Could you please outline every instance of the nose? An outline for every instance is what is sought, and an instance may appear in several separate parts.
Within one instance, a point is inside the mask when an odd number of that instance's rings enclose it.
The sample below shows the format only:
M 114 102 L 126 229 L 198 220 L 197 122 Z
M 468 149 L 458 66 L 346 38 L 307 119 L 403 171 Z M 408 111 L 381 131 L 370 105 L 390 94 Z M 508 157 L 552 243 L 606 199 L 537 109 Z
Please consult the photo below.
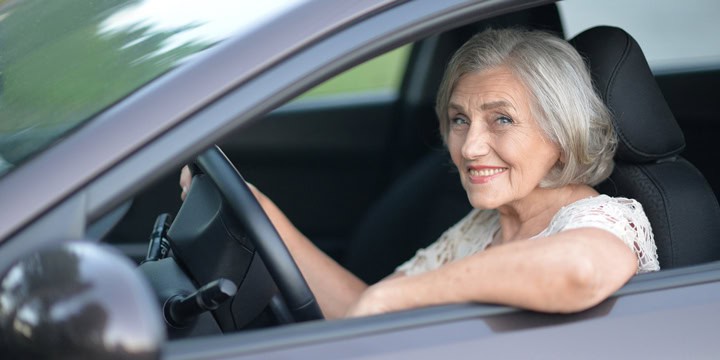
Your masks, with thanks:
M 482 125 L 477 122 L 473 122 L 468 130 L 464 143 L 461 150 L 462 154 L 465 159 L 473 159 L 489 154 L 491 147 L 491 134 Z

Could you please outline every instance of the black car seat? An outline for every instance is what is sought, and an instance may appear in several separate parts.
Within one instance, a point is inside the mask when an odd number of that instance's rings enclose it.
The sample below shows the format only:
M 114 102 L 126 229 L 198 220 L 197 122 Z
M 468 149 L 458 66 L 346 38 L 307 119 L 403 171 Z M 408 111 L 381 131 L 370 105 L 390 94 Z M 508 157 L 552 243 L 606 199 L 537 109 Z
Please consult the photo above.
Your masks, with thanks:
M 598 191 L 613 196 L 622 196 L 636 199 L 642 204 L 653 228 L 661 268 L 670 268 L 712 261 L 720 259 L 720 208 L 712 190 L 700 172 L 691 164 L 679 155 L 685 146 L 684 137 L 656 83 L 640 48 L 633 38 L 621 29 L 609 27 L 597 27 L 584 32 L 570 41 L 589 62 L 593 78 L 599 92 L 613 114 L 620 142 L 616 158 L 616 167 L 610 178 L 597 187 Z M 372 283 L 391 273 L 395 267 L 413 255 L 416 250 L 429 244 L 444 230 L 460 219 L 470 208 L 456 172 L 453 172 L 447 153 L 439 150 L 426 155 L 397 182 L 392 186 L 386 196 L 378 202 L 358 229 L 344 263 L 348 268 L 366 281 Z
M 413 256 L 416 250 L 431 244 L 448 228 L 465 216 L 472 209 L 455 168 L 451 162 L 447 151 L 438 150 L 427 155 L 391 186 L 389 191 L 378 201 L 374 205 L 356 230 L 343 265 L 349 270 L 367 282 L 373 283 L 392 273 L 396 267 Z
M 670 268 L 706 262 L 720 259 L 720 209 L 713 191 L 701 173 L 689 162 L 679 155 L 685 147 L 684 136 L 658 86 L 639 45 L 627 32 L 615 27 L 602 26 L 586 30 L 570 41 L 588 61 L 597 90 L 613 114 L 616 128 L 620 141 L 615 159 L 616 167 L 610 178 L 597 187 L 600 192 L 613 196 L 622 196 L 636 199 L 642 204 L 653 229 L 661 268 Z

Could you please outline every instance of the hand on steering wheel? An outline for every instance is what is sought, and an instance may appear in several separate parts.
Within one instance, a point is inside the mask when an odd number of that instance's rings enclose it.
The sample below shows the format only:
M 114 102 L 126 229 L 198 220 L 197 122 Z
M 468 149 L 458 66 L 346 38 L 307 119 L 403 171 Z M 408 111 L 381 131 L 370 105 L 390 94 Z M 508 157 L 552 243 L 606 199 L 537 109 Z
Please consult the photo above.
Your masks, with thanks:
M 197 164 L 210 178 L 229 205 L 234 216 L 238 219 L 253 242 L 268 271 L 276 284 L 294 320 L 301 321 L 323 319 L 323 315 L 315 298 L 308 285 L 280 236 L 263 210 L 252 190 L 252 186 L 247 184 L 236 169 L 218 147 L 213 147 L 198 157 Z M 181 176 L 181 186 L 190 173 L 185 167 Z M 186 194 L 184 186 L 182 194 Z

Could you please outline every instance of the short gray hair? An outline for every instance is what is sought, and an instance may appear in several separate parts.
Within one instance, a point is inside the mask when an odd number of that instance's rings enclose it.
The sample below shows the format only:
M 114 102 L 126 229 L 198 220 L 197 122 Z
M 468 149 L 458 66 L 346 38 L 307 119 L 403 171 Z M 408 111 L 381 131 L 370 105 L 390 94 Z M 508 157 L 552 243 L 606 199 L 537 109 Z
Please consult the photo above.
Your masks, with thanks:
M 558 145 L 565 161 L 559 162 L 541 182 L 541 187 L 560 187 L 570 184 L 586 184 L 594 186 L 606 179 L 614 168 L 613 158 L 617 144 L 617 137 L 612 124 L 611 114 L 593 87 L 589 71 L 583 59 L 568 42 L 550 33 L 513 28 L 500 30 L 488 29 L 474 36 L 455 53 L 446 70 L 437 95 L 436 110 L 439 119 L 441 136 L 446 141 L 449 129 L 448 105 L 456 84 L 462 76 L 503 66 L 513 72 L 527 88 L 532 98 L 531 108 L 534 116 L 550 141 Z

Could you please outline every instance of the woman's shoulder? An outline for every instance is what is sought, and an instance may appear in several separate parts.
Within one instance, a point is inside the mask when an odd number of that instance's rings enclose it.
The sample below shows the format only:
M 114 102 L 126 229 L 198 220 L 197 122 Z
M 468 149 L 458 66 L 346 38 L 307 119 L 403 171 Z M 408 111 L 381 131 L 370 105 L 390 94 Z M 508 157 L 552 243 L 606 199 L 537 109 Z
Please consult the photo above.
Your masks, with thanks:
M 638 259 L 638 273 L 659 270 L 659 265 L 657 254 L 657 248 L 655 243 L 651 225 L 640 203 L 634 199 L 619 197 L 612 197 L 605 195 L 599 195 L 593 197 L 582 199 L 568 205 L 561 209 L 556 215 L 548 229 L 550 233 L 558 232 L 575 228 L 590 227 L 599 228 L 611 232 L 624 242 L 636 255 Z
M 600 194 L 595 196 L 584 198 L 576 201 L 563 207 L 557 214 L 566 213 L 571 214 L 581 212 L 585 212 L 589 211 L 599 213 L 612 213 L 616 212 L 629 213 L 645 213 L 642 206 L 636 199 L 621 197 L 612 197 L 604 194 Z
M 613 197 L 603 194 L 581 199 L 565 206 L 558 211 L 552 220 L 548 230 L 552 233 L 573 227 L 593 224 L 603 228 L 609 226 L 630 224 L 633 226 L 640 225 L 649 227 L 649 222 L 644 212 L 642 205 L 635 199 L 620 197 Z

